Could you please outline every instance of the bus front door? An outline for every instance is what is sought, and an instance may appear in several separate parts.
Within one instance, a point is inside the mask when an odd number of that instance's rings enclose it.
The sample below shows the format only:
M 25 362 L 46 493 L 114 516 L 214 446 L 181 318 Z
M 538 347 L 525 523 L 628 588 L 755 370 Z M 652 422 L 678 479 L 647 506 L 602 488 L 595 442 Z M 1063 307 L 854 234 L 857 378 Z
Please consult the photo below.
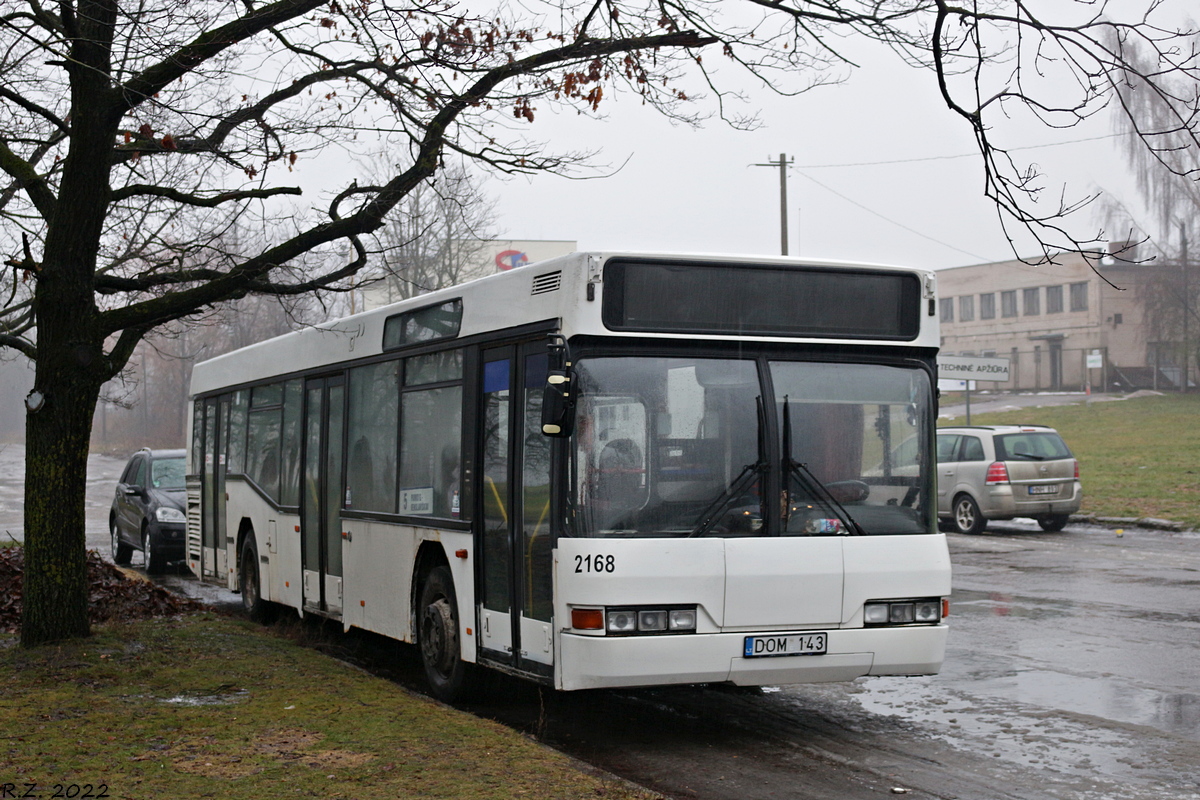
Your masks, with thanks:
M 304 453 L 303 490 L 301 500 L 301 529 L 304 608 L 339 619 L 342 609 L 342 534 L 340 513 L 344 495 L 343 483 L 345 390 L 344 376 L 339 375 L 307 380 L 305 384 Z
M 550 440 L 541 434 L 541 405 L 547 370 L 546 346 L 539 342 L 484 351 L 483 358 L 482 415 L 482 484 L 477 494 L 481 507 L 480 543 L 479 642 L 482 658 L 532 674 L 550 676 L 553 668 L 552 573 L 552 538 L 550 534 Z

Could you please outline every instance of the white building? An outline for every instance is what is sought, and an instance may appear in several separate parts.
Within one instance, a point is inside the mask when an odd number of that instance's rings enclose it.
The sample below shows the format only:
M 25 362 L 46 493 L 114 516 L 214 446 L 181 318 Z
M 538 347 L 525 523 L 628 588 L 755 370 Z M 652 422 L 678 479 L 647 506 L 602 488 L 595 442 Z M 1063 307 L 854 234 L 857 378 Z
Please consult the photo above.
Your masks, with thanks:
M 1131 264 L 1105 258 L 1094 269 L 1080 254 L 1062 255 L 1059 264 L 1029 265 L 1018 260 L 938 270 L 938 278 L 943 354 L 1009 358 L 1011 380 L 991 387 L 1008 390 L 1082 390 L 1090 385 L 1093 389 L 1126 390 L 1138 388 L 1176 389 L 1182 377 L 1183 350 L 1180 332 L 1157 336 L 1155 321 L 1146 312 L 1151 283 L 1179 265 Z

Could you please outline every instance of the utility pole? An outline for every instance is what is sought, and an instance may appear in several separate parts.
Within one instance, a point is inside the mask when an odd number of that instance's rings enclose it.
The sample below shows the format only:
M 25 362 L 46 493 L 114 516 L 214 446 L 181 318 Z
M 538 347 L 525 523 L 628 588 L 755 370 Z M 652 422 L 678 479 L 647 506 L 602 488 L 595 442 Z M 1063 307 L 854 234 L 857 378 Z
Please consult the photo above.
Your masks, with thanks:
M 778 162 L 769 161 L 765 163 L 754 164 L 754 166 L 767 167 L 777 167 L 780 171 L 781 245 L 781 255 L 788 256 L 787 203 L 787 168 L 795 159 L 789 160 L 785 153 L 781 153 Z
M 1191 351 L 1189 339 L 1189 316 L 1191 312 L 1189 296 L 1189 262 L 1188 241 L 1184 224 L 1181 220 L 1179 226 L 1181 241 L 1181 255 L 1183 315 L 1183 324 L 1182 328 L 1183 340 L 1183 367 L 1181 391 L 1186 394 L 1189 389 L 1189 366 L 1191 358 Z

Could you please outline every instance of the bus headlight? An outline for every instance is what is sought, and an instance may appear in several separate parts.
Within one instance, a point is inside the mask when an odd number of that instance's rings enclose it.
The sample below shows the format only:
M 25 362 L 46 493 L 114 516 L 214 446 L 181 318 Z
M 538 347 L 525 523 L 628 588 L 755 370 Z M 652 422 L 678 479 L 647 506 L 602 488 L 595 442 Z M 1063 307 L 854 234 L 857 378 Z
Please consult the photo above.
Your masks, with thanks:
M 633 633 L 637 631 L 637 612 L 630 610 L 607 611 L 607 621 L 606 630 L 610 633 Z
M 868 625 L 875 625 L 886 624 L 889 619 L 889 608 L 887 603 L 869 603 L 864 606 L 864 623 Z
M 697 606 L 677 606 L 675 607 L 633 607 L 609 608 L 604 610 L 604 630 L 609 635 L 668 634 L 695 633 L 697 618 Z M 573 627 L 579 630 L 589 629 L 574 623 L 576 619 L 575 611 L 583 611 L 576 608 L 573 612 Z M 578 621 L 583 621 L 581 612 Z
M 639 631 L 665 631 L 667 628 L 667 612 L 663 610 L 643 610 L 638 612 L 638 622 L 637 626 Z
M 895 626 L 919 624 L 937 624 L 942 620 L 944 604 L 942 598 L 925 598 L 921 599 L 867 601 L 863 607 L 863 621 L 865 626 Z
M 940 620 L 941 604 L 939 601 L 922 601 L 914 604 L 915 610 L 915 622 L 935 623 Z
M 694 631 L 696 628 L 696 609 L 674 609 L 669 612 L 669 629 L 673 631 Z

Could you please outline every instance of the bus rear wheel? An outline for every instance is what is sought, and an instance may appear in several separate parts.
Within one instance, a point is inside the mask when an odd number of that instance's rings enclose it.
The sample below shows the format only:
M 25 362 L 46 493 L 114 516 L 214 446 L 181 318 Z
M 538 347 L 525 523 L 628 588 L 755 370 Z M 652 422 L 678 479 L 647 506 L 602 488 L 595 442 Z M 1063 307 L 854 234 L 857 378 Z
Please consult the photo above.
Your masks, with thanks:
M 433 696 L 447 703 L 463 698 L 468 682 L 468 665 L 460 657 L 461 651 L 457 603 L 451 574 L 448 567 L 440 566 L 432 569 L 422 585 L 417 616 L 417 638 L 425 674 Z
M 241 559 L 239 565 L 239 587 L 244 611 L 251 620 L 263 624 L 271 623 L 275 615 L 276 606 L 262 596 L 260 563 L 253 532 L 247 536 L 243 545 Z

